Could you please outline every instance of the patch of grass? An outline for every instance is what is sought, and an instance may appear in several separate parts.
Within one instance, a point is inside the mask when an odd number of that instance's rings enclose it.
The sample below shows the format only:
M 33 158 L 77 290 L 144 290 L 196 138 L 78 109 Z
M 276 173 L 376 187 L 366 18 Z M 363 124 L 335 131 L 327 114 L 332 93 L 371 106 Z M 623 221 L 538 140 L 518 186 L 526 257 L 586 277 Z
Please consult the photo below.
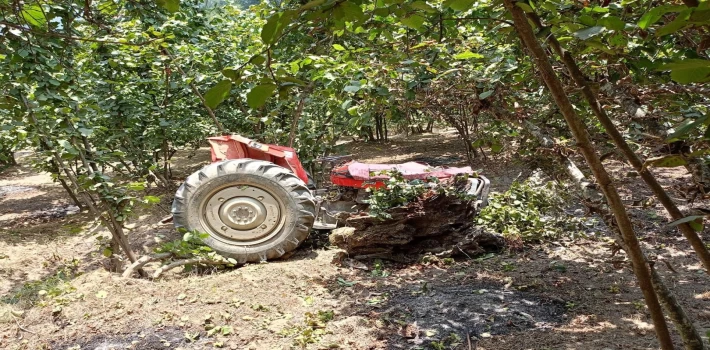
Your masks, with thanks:
M 76 289 L 68 282 L 77 275 L 70 268 L 60 268 L 55 274 L 37 281 L 31 281 L 26 283 L 14 292 L 0 299 L 0 302 L 7 304 L 16 304 L 26 306 L 34 305 L 40 303 L 45 298 L 49 298 L 53 299 L 59 304 L 65 304 L 67 301 L 60 297 L 72 292 Z

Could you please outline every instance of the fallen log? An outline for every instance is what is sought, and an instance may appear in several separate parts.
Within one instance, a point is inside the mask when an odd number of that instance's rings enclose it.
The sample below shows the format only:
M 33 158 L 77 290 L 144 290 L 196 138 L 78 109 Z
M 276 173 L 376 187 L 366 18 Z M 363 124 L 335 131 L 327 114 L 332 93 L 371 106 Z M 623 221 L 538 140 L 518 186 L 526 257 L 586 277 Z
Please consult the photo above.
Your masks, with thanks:
M 416 260 L 423 254 L 432 254 L 438 257 L 450 257 L 462 255 L 471 257 L 502 249 L 505 244 L 502 236 L 487 231 L 481 227 L 474 225 L 475 209 L 472 202 L 453 195 L 446 195 L 430 192 L 405 206 L 391 208 L 387 213 L 392 217 L 384 219 L 363 214 L 349 217 L 345 221 L 345 226 L 332 231 L 329 238 L 331 244 L 344 250 L 352 257 L 358 259 L 380 258 L 406 262 Z

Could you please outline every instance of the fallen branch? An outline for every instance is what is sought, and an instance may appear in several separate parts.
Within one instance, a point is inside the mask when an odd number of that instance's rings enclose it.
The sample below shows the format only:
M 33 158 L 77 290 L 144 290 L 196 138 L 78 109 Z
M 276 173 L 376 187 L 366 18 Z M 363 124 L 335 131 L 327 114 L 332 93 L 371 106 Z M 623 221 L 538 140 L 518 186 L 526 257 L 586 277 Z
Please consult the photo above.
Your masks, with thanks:
M 26 333 L 36 334 L 36 333 L 26 329 L 20 324 L 17 317 L 11 313 L 10 312 L 11 317 L 12 317 L 16 324 L 17 329 L 16 330 L 16 337 L 19 341 L 20 340 L 23 338 L 21 331 L 28 332 Z
M 161 260 L 172 256 L 172 253 L 162 253 L 155 255 L 145 255 L 138 259 L 126 268 L 122 275 L 123 278 L 127 278 L 131 276 L 136 270 L 141 268 L 148 263 L 155 261 Z
M 188 259 L 178 260 L 166 265 L 159 267 L 153 274 L 152 278 L 157 279 L 162 274 L 177 267 L 185 265 L 197 264 L 210 265 L 217 265 L 215 266 L 223 265 L 227 265 L 230 263 L 225 261 L 225 262 L 202 258 L 190 258 Z

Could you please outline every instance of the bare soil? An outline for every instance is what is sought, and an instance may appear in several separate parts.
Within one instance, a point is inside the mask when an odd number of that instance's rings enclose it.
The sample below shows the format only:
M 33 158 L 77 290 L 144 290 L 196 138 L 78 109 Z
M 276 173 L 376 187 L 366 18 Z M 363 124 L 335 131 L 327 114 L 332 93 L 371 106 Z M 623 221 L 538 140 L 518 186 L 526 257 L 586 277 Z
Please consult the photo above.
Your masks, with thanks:
M 327 246 L 325 233 L 314 233 L 289 259 L 225 270 L 172 272 L 157 280 L 125 279 L 104 269 L 97 238 L 109 236 L 85 215 L 66 210 L 57 215 L 40 214 L 72 205 L 57 183 L 23 165 L 0 173 L 0 348 L 5 349 L 273 349 L 652 349 L 658 348 L 643 300 L 627 261 L 621 253 L 612 256 L 611 241 L 602 227 L 587 238 L 566 239 L 527 247 L 523 250 L 450 261 L 435 259 L 414 264 L 358 261 L 340 258 L 340 252 Z M 658 269 L 703 334 L 710 331 L 710 281 L 683 238 L 674 230 L 666 227 L 668 220 L 660 204 L 639 205 L 650 195 L 638 178 L 626 176 L 631 169 L 622 162 L 611 160 L 606 162 L 618 180 L 648 254 L 658 259 Z M 461 165 L 465 161 L 460 143 L 451 132 L 396 138 L 388 143 L 347 143 L 342 151 L 366 162 L 400 162 L 414 160 Z M 163 201 L 156 207 L 140 209 L 129 225 L 132 246 L 141 253 L 150 252 L 159 242 L 179 238 L 170 225 L 158 224 L 168 213 L 173 191 L 152 190 Z M 533 172 L 510 151 L 481 161 L 480 168 L 492 180 L 495 190 L 504 191 L 515 179 L 523 180 Z M 210 160 L 207 149 L 179 153 L 174 163 L 174 177 L 180 180 Z M 683 204 L 684 188 L 690 179 L 682 170 L 657 172 L 662 183 Z M 708 202 L 696 201 L 692 206 L 707 207 Z M 707 229 L 702 238 L 710 242 Z

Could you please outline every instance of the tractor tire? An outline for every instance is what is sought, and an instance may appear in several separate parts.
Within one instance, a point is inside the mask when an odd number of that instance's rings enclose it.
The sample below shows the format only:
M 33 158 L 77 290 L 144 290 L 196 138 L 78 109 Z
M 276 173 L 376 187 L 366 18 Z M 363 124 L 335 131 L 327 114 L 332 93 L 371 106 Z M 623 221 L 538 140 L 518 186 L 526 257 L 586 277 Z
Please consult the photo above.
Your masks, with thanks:
M 307 238 L 314 221 L 315 206 L 313 197 L 306 184 L 289 170 L 267 161 L 248 159 L 225 160 L 208 165 L 188 177 L 176 192 L 172 207 L 175 227 L 209 234 L 204 243 L 223 256 L 234 258 L 240 263 L 259 262 L 278 258 L 295 249 Z

